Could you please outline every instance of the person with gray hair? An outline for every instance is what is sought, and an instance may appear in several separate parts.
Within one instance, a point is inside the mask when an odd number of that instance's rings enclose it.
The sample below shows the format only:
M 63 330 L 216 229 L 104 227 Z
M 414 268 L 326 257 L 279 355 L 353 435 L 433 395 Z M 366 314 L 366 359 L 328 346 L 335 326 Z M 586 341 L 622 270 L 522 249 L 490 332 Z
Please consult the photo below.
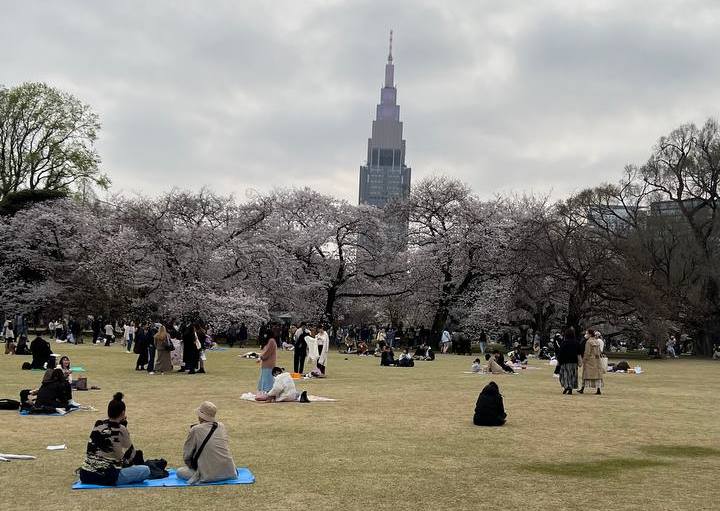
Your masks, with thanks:
M 235 463 L 229 448 L 228 436 L 224 425 L 216 420 L 217 407 L 211 402 L 205 400 L 196 410 L 198 424 L 193 425 L 188 433 L 183 450 L 183 458 L 186 466 L 177 469 L 177 477 L 186 480 L 191 484 L 214 482 L 236 478 L 237 474 Z

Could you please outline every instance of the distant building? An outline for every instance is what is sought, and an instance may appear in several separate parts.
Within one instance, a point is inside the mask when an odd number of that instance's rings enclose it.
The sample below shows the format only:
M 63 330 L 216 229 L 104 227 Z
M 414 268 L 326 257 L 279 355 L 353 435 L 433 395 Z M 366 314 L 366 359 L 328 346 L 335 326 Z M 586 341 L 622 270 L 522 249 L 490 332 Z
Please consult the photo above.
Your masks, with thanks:
M 663 201 L 652 202 L 650 206 L 651 216 L 679 216 L 683 215 L 680 203 L 674 200 L 667 200 Z M 682 201 L 682 206 L 690 211 L 695 210 L 700 210 L 706 207 L 706 201 L 696 198 L 692 199 L 686 199 Z
M 388 58 L 385 68 L 385 82 L 381 92 L 380 102 L 377 106 L 376 117 L 372 124 L 372 131 L 368 144 L 366 165 L 360 167 L 359 192 L 359 203 L 378 207 L 382 207 L 394 199 L 407 197 L 410 191 L 411 169 L 405 165 L 406 143 L 402 135 L 403 125 L 400 121 L 399 108 L 397 101 L 397 91 L 394 85 L 394 67 L 392 53 L 392 30 L 391 32 Z

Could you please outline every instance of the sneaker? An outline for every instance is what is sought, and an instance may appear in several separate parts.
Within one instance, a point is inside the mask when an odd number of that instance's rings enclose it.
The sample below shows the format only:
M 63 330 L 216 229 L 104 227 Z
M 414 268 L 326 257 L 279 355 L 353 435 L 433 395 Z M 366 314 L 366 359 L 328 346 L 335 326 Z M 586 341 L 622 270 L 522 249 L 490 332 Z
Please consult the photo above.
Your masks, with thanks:
M 65 415 L 66 413 L 66 411 L 62 408 L 56 408 L 56 412 L 60 415 Z
M 197 372 L 197 373 L 204 374 L 207 372 L 203 369 L 199 369 Z
M 301 394 L 299 401 L 299 402 L 304 403 L 308 403 L 310 402 L 307 395 L 307 391 L 303 391 Z
M 153 375 L 156 374 L 152 371 L 148 372 L 149 375 Z

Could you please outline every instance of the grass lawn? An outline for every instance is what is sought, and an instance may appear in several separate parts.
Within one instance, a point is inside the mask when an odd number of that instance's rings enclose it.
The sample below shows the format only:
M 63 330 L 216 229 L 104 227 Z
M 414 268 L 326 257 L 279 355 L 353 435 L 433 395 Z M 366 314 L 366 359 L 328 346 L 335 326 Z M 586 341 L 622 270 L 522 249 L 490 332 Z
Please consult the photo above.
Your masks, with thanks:
M 90 385 L 99 385 L 103 390 L 74 393 L 77 401 L 97 407 L 99 412 L 76 412 L 65 417 L 21 417 L 15 412 L 0 412 L 0 452 L 37 455 L 37 460 L 0 464 L 1 509 L 37 509 L 48 505 L 62 509 L 254 509 L 292 510 L 313 509 L 512 509 L 623 509 L 680 510 L 717 509 L 720 504 L 720 408 L 720 362 L 690 360 L 642 361 L 644 375 L 607 375 L 605 394 L 563 396 L 550 367 L 534 360 L 535 369 L 516 376 L 467 375 L 471 357 L 445 356 L 409 369 L 379 367 L 379 359 L 330 354 L 327 380 L 300 383 L 298 388 L 340 400 L 335 403 L 261 405 L 238 400 L 241 393 L 255 389 L 259 366 L 237 356 L 239 349 L 208 353 L 207 375 L 168 374 L 151 376 L 133 371 L 136 358 L 115 347 L 53 345 L 56 352 L 69 355 L 74 366 L 85 366 Z M 254 485 L 192 488 L 71 491 L 93 421 L 104 417 L 107 403 L 116 390 L 126 394 L 129 426 L 134 443 L 148 458 L 165 457 L 173 467 L 181 463 L 182 444 L 198 403 L 206 399 L 215 403 L 231 437 L 231 447 L 237 464 L 249 466 L 258 480 Z M 509 418 L 503 428 L 482 428 L 471 425 L 474 404 L 481 387 L 493 378 L 501 387 Z M 43 373 L 19 370 L 26 357 L 0 356 L 0 397 L 17 398 L 19 389 L 38 386 Z M 47 452 L 46 445 L 67 443 L 66 451 Z M 292 366 L 291 353 L 280 354 L 281 365 Z

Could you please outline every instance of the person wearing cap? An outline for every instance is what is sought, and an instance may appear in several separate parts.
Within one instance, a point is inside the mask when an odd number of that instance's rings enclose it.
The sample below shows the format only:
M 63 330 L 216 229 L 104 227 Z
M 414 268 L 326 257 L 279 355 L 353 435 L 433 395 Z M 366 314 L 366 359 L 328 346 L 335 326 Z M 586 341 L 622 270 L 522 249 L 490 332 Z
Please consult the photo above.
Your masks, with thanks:
M 183 458 L 186 466 L 177 469 L 177 477 L 188 481 L 189 484 L 205 483 L 237 478 L 236 466 L 229 448 L 228 436 L 224 425 L 216 420 L 217 407 L 211 402 L 205 400 L 196 410 L 199 422 L 191 427 L 186 439 L 183 450 Z

